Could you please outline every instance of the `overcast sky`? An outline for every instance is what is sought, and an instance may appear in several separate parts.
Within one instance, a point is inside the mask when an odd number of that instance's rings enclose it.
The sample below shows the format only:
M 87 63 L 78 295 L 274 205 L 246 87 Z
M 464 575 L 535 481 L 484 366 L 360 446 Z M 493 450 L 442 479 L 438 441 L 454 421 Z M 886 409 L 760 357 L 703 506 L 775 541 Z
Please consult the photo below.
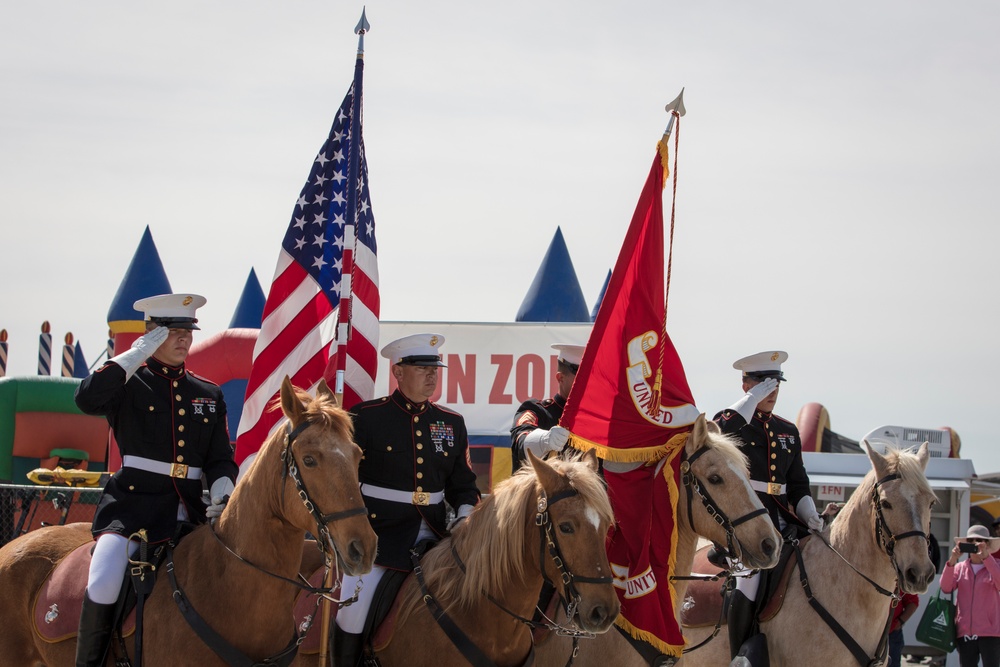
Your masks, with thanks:
M 979 474 L 1000 470 L 994 418 L 998 401 L 997 306 L 1000 287 L 996 193 L 1000 175 L 1000 5 L 994 0 L 809 3 L 795 2 L 413 2 L 369 2 L 366 50 L 364 130 L 379 248 L 383 320 L 513 321 L 557 226 L 561 226 L 587 301 L 592 305 L 617 254 L 666 119 L 663 107 L 685 86 L 688 114 L 681 123 L 677 216 L 668 326 L 700 408 L 711 415 L 740 396 L 736 358 L 773 347 L 790 353 L 777 412 L 792 420 L 807 401 L 826 405 L 835 431 L 855 439 L 883 424 L 956 429 Z M 0 221 L 0 326 L 10 333 L 9 375 L 34 374 L 40 323 L 49 319 L 57 344 L 71 330 L 92 360 L 105 344 L 107 310 L 147 224 L 174 290 L 203 293 L 210 302 L 199 314 L 206 334 L 227 327 L 251 266 L 267 288 L 295 200 L 352 77 L 360 4 L 321 2 L 53 2 L 6 3 L 0 25 Z

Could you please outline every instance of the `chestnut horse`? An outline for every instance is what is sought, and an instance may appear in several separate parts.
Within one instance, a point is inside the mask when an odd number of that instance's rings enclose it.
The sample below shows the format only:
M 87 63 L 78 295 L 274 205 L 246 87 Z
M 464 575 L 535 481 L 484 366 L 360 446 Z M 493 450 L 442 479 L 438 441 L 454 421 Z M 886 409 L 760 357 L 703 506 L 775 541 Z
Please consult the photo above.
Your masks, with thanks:
M 855 645 L 853 652 L 806 597 L 805 588 L 799 582 L 800 568 L 797 564 L 787 587 L 784 602 L 775 617 L 761 623 L 761 631 L 766 635 L 771 667 L 818 664 L 827 667 L 852 667 L 869 664 L 886 629 L 891 599 L 886 593 L 896 588 L 915 594 L 923 593 L 936 573 L 929 556 L 927 537 L 931 508 L 937 499 L 924 474 L 929 455 L 926 442 L 917 453 L 890 450 L 884 457 L 864 443 L 872 468 L 845 506 L 823 533 L 808 540 L 801 549 L 811 594 Z M 730 651 L 727 632 L 721 632 L 707 645 L 686 655 L 680 664 L 686 667 L 728 665 Z M 708 628 L 687 629 L 689 641 L 697 642 L 712 629 Z
M 687 490 L 681 490 L 676 511 L 677 536 L 674 577 L 690 576 L 699 535 L 722 545 L 731 545 L 744 564 L 751 568 L 766 569 L 776 565 L 779 554 L 781 537 L 766 513 L 756 493 L 750 486 L 747 460 L 731 437 L 722 434 L 716 424 L 699 415 L 685 444 L 684 459 L 690 463 L 690 474 L 687 479 Z M 572 663 L 574 667 L 641 666 L 649 664 L 619 632 L 615 631 L 580 641 L 578 654 Z M 567 637 L 552 635 L 539 645 L 536 654 L 539 667 L 561 667 L 567 664 L 572 649 L 571 640 Z M 675 606 L 674 613 L 679 622 L 680 605 L 684 599 L 688 582 L 682 578 L 673 581 Z M 739 519 L 753 515 L 751 519 L 741 522 Z
M 530 619 L 543 585 L 543 576 L 555 584 L 558 594 L 572 603 L 576 624 L 595 634 L 608 630 L 620 610 L 604 545 L 613 514 L 593 451 L 573 460 L 553 459 L 545 462 L 529 454 L 530 464 L 497 486 L 452 533 L 424 555 L 421 564 L 423 584 L 412 574 L 404 583 L 396 603 L 399 610 L 390 642 L 375 655 L 384 667 L 433 667 L 470 664 L 438 623 L 425 600 L 425 593 L 451 619 L 474 650 L 495 667 L 521 667 L 532 651 L 531 630 L 521 619 Z M 300 655 L 297 665 L 316 665 L 316 655 Z
M 279 429 L 264 444 L 215 526 L 202 525 L 181 541 L 173 552 L 174 576 L 194 609 L 223 640 L 255 662 L 283 652 L 293 638 L 292 608 L 299 588 L 286 581 L 296 579 L 306 530 L 318 536 L 328 562 L 334 559 L 345 572 L 362 573 L 371 570 L 377 539 L 365 516 L 357 475 L 361 452 L 352 439 L 351 422 L 323 381 L 316 398 L 294 389 L 286 376 L 281 388 L 281 408 L 288 419 L 287 428 Z M 74 549 L 93 540 L 88 524 L 74 524 L 38 529 L 0 548 L 0 586 L 5 598 L 0 608 L 0 664 L 22 667 L 50 667 L 74 665 L 75 638 L 48 644 L 33 631 L 32 606 L 35 595 L 57 563 Z M 171 583 L 166 575 L 159 577 L 144 609 L 143 663 L 146 667 L 187 665 L 202 666 L 227 664 L 194 633 L 173 599 Z

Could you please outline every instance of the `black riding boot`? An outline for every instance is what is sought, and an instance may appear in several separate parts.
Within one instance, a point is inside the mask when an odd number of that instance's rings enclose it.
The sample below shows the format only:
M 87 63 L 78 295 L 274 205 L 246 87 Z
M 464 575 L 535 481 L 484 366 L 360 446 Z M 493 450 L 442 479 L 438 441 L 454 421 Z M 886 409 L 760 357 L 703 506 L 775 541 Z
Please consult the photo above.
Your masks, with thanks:
M 334 623 L 333 642 L 332 654 L 334 667 L 357 667 L 360 665 L 363 651 L 363 634 L 348 633 Z
M 78 631 L 75 663 L 77 667 L 104 667 L 107 653 L 112 635 L 116 604 L 101 604 L 93 602 L 85 591 L 84 595 L 80 622 Z
M 730 646 L 731 660 L 735 658 L 744 642 L 749 638 L 754 621 L 755 611 L 755 602 L 750 600 L 740 590 L 735 590 L 732 595 L 728 617 L 728 627 Z

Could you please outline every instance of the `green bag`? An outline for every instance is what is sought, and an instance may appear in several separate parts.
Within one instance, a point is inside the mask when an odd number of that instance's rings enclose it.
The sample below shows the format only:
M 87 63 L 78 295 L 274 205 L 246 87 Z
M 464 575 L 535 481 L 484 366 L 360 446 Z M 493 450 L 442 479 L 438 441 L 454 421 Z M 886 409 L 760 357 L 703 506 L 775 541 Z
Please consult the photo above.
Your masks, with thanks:
M 915 635 L 916 639 L 923 643 L 946 652 L 951 652 L 955 647 L 956 634 L 954 622 L 955 618 L 955 607 L 951 596 L 942 599 L 940 589 L 934 598 L 929 599 L 919 623 Z

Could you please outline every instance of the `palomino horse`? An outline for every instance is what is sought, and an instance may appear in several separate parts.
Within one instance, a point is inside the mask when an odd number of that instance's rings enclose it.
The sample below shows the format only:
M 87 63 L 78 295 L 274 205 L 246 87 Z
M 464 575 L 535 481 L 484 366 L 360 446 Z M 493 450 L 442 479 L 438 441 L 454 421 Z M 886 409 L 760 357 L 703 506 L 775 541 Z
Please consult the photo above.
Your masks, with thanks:
M 286 376 L 281 388 L 281 407 L 288 420 L 287 429 L 280 429 L 266 442 L 214 527 L 203 525 L 180 542 L 173 554 L 173 574 L 192 607 L 230 647 L 250 658 L 248 665 L 283 652 L 293 639 L 292 608 L 298 589 L 294 583 L 301 557 L 304 532 L 314 533 L 329 562 L 335 558 L 345 572 L 362 573 L 371 570 L 377 539 L 365 516 L 357 475 L 361 452 L 352 440 L 351 420 L 322 381 L 316 399 L 294 389 Z M 88 524 L 38 529 L 4 546 L 0 553 L 0 586 L 5 599 L 0 608 L 0 664 L 21 667 L 73 665 L 76 640 L 46 643 L 33 630 L 32 604 L 37 592 L 57 563 L 74 549 L 92 540 Z M 161 575 L 145 605 L 144 660 L 146 667 L 227 664 L 195 634 L 173 599 L 171 581 Z
M 478 653 L 478 664 L 512 667 L 524 665 L 532 650 L 531 631 L 523 621 L 531 618 L 545 578 L 554 582 L 558 593 L 573 606 L 576 623 L 590 632 L 605 632 L 620 612 L 604 544 L 613 515 L 593 451 L 575 460 L 542 461 L 529 454 L 530 464 L 497 486 L 494 493 L 482 501 L 462 524 L 424 556 L 420 564 L 423 582 L 412 574 L 403 585 L 396 603 L 399 609 L 391 639 L 385 648 L 376 645 L 377 657 L 383 666 L 432 667 L 469 664 Z M 443 614 L 454 624 L 461 651 L 434 618 Z M 301 655 L 296 664 L 315 664 L 315 656 Z
M 684 458 L 690 465 L 690 474 L 684 480 L 686 489 L 680 493 L 677 510 L 678 542 L 676 546 L 675 577 L 684 577 L 690 575 L 699 535 L 722 545 L 729 545 L 746 566 L 765 570 L 776 565 L 782 538 L 774 527 L 749 481 L 747 460 L 731 438 L 721 433 L 717 425 L 701 415 L 696 421 L 685 445 Z M 641 666 L 649 664 L 618 631 L 580 642 L 578 655 L 573 662 L 574 667 Z M 537 648 L 537 664 L 541 667 L 566 665 L 572 649 L 569 638 L 552 635 Z M 674 582 L 675 594 L 674 599 L 678 606 L 684 599 L 688 581 L 679 579 Z M 679 618 L 680 608 L 674 608 L 675 618 Z
M 831 525 L 818 536 L 813 536 L 800 548 L 813 600 L 808 600 L 805 587 L 800 584 L 801 567 L 796 565 L 788 584 L 782 606 L 774 617 L 761 623 L 761 631 L 766 635 L 771 667 L 818 664 L 827 667 L 851 667 L 867 665 L 876 652 L 885 631 L 890 607 L 889 593 L 897 586 L 904 591 L 916 594 L 924 592 L 936 573 L 928 553 L 927 535 L 931 507 L 937 500 L 924 474 L 929 455 L 926 442 L 916 454 L 892 450 L 884 457 L 864 444 L 873 467 Z M 723 632 L 707 645 L 686 655 L 680 664 L 686 667 L 725 665 L 729 660 L 728 636 Z M 696 643 L 707 633 L 705 628 L 691 629 L 687 639 Z M 821 605 L 841 629 L 837 631 L 821 616 L 816 604 Z

